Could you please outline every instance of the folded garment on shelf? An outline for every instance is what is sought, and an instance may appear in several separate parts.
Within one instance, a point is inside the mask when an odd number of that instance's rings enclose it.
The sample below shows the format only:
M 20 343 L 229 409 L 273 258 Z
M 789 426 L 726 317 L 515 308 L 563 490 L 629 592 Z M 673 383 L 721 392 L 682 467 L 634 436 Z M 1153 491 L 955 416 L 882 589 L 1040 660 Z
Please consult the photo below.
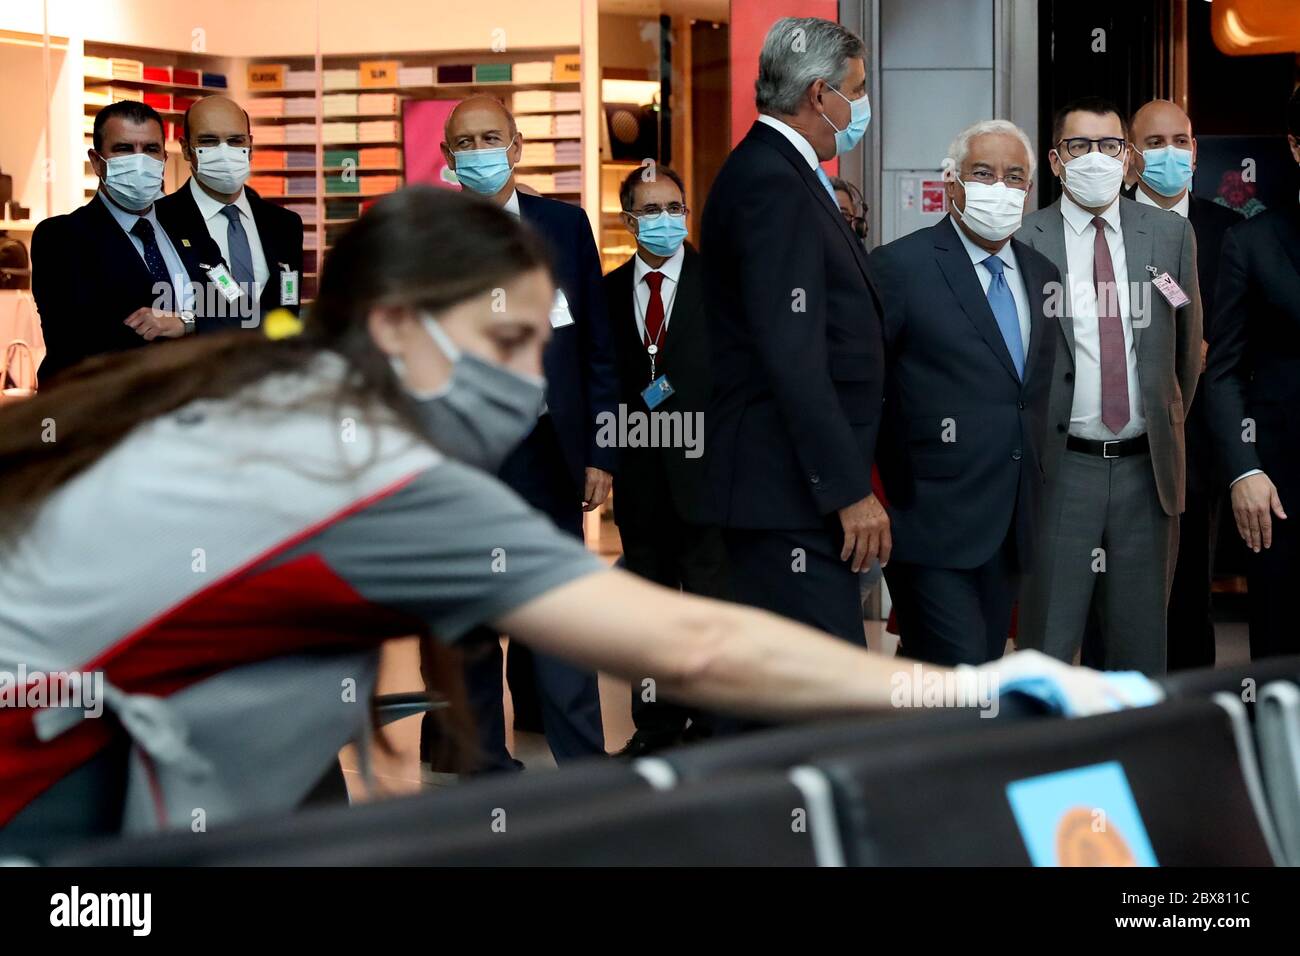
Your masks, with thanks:
M 273 175 L 251 175 L 245 183 L 260 194 L 271 196 L 281 196 L 285 194 L 285 177 Z
M 513 64 L 512 81 L 516 83 L 526 83 L 549 82 L 553 80 L 553 63 L 549 61 L 532 61 Z
M 209 72 L 203 72 L 201 75 L 201 84 L 205 87 L 220 89 L 226 89 L 228 86 L 227 76 L 225 74 Z
M 250 117 L 278 117 L 284 115 L 285 107 L 285 97 L 251 97 L 245 102 L 244 106 Z
M 545 194 L 555 192 L 555 175 L 550 173 L 516 173 L 516 183 L 530 187 L 541 193 Z
M 173 82 L 172 75 L 172 68 L 169 66 L 154 66 L 144 65 L 142 72 L 142 76 L 143 80 L 152 82 L 169 83 Z M 83 60 L 83 69 L 85 69 Z
M 324 166 L 330 168 L 343 167 L 347 165 L 356 166 L 359 161 L 358 149 L 327 149 L 323 151 Z
M 138 88 L 127 87 L 115 84 L 107 85 L 86 87 L 84 93 L 84 100 L 85 104 L 102 106 L 126 100 L 140 100 L 143 92 Z
M 337 201 L 332 198 L 325 203 L 325 219 L 332 220 L 355 218 L 360 214 L 360 201 L 350 200 Z
M 581 94 L 577 91 L 555 91 L 553 99 L 553 108 L 558 111 L 577 111 L 581 109 Z
M 582 162 L 582 143 L 574 140 L 555 142 L 555 163 L 571 163 Z
M 368 147 L 359 150 L 357 159 L 361 168 L 400 168 L 402 163 L 401 149 L 397 147 Z
M 165 111 L 171 111 L 173 108 L 173 96 L 169 93 L 151 92 L 147 91 L 143 93 L 143 102 L 156 110 Z
M 112 79 L 111 59 L 107 57 L 84 56 L 82 60 L 84 76 L 89 79 Z
M 522 90 L 514 92 L 512 99 L 512 112 L 517 113 L 540 113 L 552 110 L 554 100 L 552 91 L 546 90 Z
M 115 79 L 134 80 L 143 80 L 143 62 L 135 59 L 114 57 L 110 59 L 111 76 Z
M 340 194 L 361 193 L 360 177 L 352 176 L 347 176 L 341 174 L 330 174 L 325 177 L 325 190 L 328 195 Z
M 201 77 L 201 73 L 197 70 L 179 67 L 172 67 L 172 82 L 178 84 L 195 86 L 200 85 Z
M 304 223 L 317 223 L 317 208 L 314 202 L 292 202 L 284 204 L 284 208 L 298 214 Z
M 331 116 L 354 115 L 361 111 L 358 108 L 358 94 L 328 94 L 322 96 L 322 112 L 324 116 Z
M 299 117 L 314 117 L 316 112 L 316 101 L 315 97 L 296 96 L 284 98 L 284 115 Z
M 328 122 L 322 124 L 321 133 L 321 140 L 326 143 L 345 142 L 356 142 L 358 138 L 358 124 L 345 122 Z
M 372 120 L 356 124 L 357 132 L 353 139 L 363 142 L 386 142 L 397 141 L 400 137 L 397 121 L 389 120 Z
M 473 81 L 473 64 L 446 64 L 437 66 L 437 84 L 469 83 Z
M 385 193 L 400 189 L 402 185 L 402 179 L 399 175 L 383 174 L 368 174 L 360 177 L 361 187 L 361 192 L 367 194 Z
M 398 85 L 403 86 L 432 86 L 435 82 L 435 72 L 433 66 L 423 66 L 421 67 L 403 67 L 398 69 Z
M 286 195 L 315 195 L 316 181 L 314 176 L 292 176 L 284 177 Z
M 356 88 L 359 84 L 359 78 L 357 69 L 328 69 L 322 71 L 322 88 L 326 90 L 337 89 L 349 89 Z
M 516 118 L 516 126 L 520 134 L 526 137 L 539 137 L 552 135 L 553 131 L 552 116 L 545 114 L 537 114 L 535 115 L 521 115 Z
M 285 142 L 295 144 L 316 143 L 316 126 L 311 123 L 290 123 L 281 126 L 285 133 Z
M 550 165 L 556 163 L 556 155 L 555 144 L 549 141 L 533 142 L 524 141 L 520 163 L 525 166 L 536 165 Z
M 315 151 L 301 150 L 293 150 L 284 152 L 285 160 L 285 168 L 294 169 L 310 169 L 314 170 L 316 163 Z
M 475 83 L 512 82 L 512 65 L 508 63 L 481 63 L 473 65 L 473 78 Z
M 280 150 L 255 148 L 250 155 L 250 166 L 253 170 L 282 169 L 286 167 L 286 161 L 288 157 L 295 154 Z
M 356 107 L 356 113 L 365 115 L 386 114 L 397 114 L 399 110 L 399 104 L 398 95 L 391 93 L 368 93 L 359 95 Z
M 288 90 L 314 90 L 316 85 L 316 79 L 314 70 L 307 69 L 303 70 L 287 69 L 284 74 L 284 82 L 283 89 Z
M 271 145 L 287 143 L 286 126 L 280 125 L 260 125 L 254 124 L 251 129 L 254 143 L 261 145 Z

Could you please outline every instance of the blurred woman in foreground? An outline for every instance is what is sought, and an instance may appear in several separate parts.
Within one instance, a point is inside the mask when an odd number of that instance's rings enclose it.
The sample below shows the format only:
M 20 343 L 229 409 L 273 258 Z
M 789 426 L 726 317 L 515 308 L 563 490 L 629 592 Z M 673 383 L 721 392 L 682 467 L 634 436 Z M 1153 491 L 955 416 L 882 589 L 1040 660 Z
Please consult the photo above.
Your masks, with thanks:
M 0 672 L 20 674 L 28 705 L 0 708 L 0 850 L 30 849 L 107 833 L 213 823 L 296 806 L 346 743 L 364 733 L 381 641 L 422 633 L 429 661 L 475 626 L 486 622 L 539 649 L 637 682 L 652 676 L 661 694 L 709 708 L 777 720 L 889 708 L 895 671 L 912 679 L 911 663 L 879 657 L 764 612 L 671 592 L 610 569 L 487 474 L 534 423 L 543 395 L 539 373 L 553 293 L 545 252 L 506 211 L 448 191 L 415 187 L 382 200 L 340 239 L 328 259 L 306 334 L 278 342 L 242 335 L 204 337 L 85 363 L 50 392 L 0 411 Z M 1065 683 L 1077 710 L 1109 709 L 1116 702 L 1102 676 L 1023 656 L 999 663 L 1003 673 L 1031 670 Z M 90 699 L 102 679 L 102 718 Z

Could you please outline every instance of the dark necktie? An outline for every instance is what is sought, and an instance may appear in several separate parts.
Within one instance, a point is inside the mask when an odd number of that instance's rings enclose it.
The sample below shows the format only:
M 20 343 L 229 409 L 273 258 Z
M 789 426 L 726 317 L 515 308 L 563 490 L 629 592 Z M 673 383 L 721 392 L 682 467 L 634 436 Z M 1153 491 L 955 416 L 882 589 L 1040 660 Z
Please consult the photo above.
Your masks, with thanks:
M 230 260 L 231 274 L 251 301 L 255 298 L 254 271 L 251 250 L 246 232 L 242 223 L 239 209 L 233 203 L 223 207 L 222 213 L 228 219 L 227 244 Z
M 664 308 L 661 291 L 664 274 L 657 271 L 651 271 L 646 274 L 644 280 L 650 289 L 650 294 L 645 316 L 645 344 L 648 347 L 655 344 L 657 351 L 662 345 L 661 337 L 664 321 Z
M 177 311 L 181 304 L 176 300 L 172 277 L 167 267 L 157 242 L 153 225 L 148 219 L 139 218 L 131 229 L 131 234 L 138 238 L 142 245 L 145 264 L 155 284 L 162 283 L 171 291 L 172 302 L 167 311 Z
M 1097 299 L 1101 388 L 1101 415 L 1103 424 L 1113 433 L 1118 434 L 1130 420 L 1130 414 L 1124 334 L 1113 264 L 1105 234 L 1105 221 L 1100 217 L 1094 217 L 1092 223 L 1095 229 L 1094 248 L 1094 281 Z

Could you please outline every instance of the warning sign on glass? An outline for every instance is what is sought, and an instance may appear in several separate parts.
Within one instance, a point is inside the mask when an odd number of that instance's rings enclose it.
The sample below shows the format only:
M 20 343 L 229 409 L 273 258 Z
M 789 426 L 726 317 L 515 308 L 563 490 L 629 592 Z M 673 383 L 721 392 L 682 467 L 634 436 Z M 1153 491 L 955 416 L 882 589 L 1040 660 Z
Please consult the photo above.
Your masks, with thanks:
M 923 181 L 921 188 L 921 213 L 941 213 L 945 211 L 945 195 L 944 182 L 940 180 Z

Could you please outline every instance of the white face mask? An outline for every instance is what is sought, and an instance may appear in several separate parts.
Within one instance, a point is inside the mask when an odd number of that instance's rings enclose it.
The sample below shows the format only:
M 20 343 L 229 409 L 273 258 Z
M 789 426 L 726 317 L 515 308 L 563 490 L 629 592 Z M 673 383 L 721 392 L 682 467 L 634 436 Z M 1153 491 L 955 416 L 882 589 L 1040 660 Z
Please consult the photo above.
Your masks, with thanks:
M 201 182 L 216 192 L 223 194 L 233 194 L 240 190 L 250 174 L 250 147 L 234 147 L 224 143 L 215 146 L 195 147 L 193 151 L 197 160 L 196 174 Z
M 1118 195 L 1124 177 L 1124 164 L 1120 158 L 1110 157 L 1098 152 L 1090 152 L 1083 156 L 1071 159 L 1063 167 L 1062 182 L 1078 205 L 1091 208 L 1108 207 Z
M 1009 187 L 1004 183 L 987 184 L 976 182 L 968 183 L 958 180 L 965 190 L 965 204 L 963 209 L 953 208 L 970 229 L 978 235 L 990 241 L 1000 241 L 1011 235 L 1020 227 L 1027 195 L 1026 191 Z
M 162 192 L 163 174 L 165 163 L 145 153 L 132 153 L 105 159 L 106 170 L 103 182 L 110 198 L 120 206 L 130 211 L 141 211 L 147 209 Z

